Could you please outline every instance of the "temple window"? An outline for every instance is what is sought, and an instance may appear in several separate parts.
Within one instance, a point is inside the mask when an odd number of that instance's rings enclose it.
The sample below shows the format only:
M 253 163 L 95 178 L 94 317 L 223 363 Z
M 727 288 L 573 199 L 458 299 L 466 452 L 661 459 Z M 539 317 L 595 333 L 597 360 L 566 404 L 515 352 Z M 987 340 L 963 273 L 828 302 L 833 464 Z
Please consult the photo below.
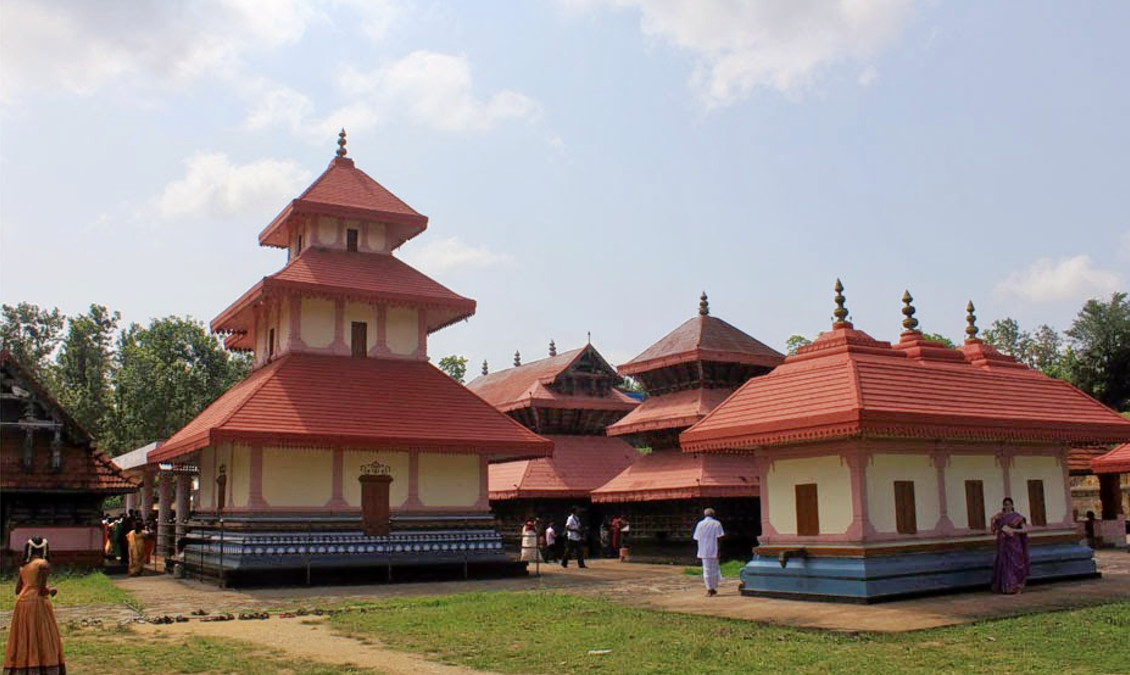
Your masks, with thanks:
M 1047 526 L 1047 521 L 1043 480 L 1028 480 L 1027 484 L 1030 513 L 1030 521 L 1033 526 Z
M 917 526 L 914 481 L 894 481 L 895 510 L 896 520 L 896 531 L 901 534 L 917 534 Z
M 300 254 L 303 249 L 304 241 L 303 235 L 299 234 L 297 237 L 297 241 L 296 252 Z
M 820 534 L 819 523 L 818 492 L 816 483 L 795 485 L 797 534 L 803 536 L 815 536 Z
M 984 530 L 986 527 L 983 481 L 979 480 L 966 480 L 965 485 L 968 525 L 969 529 L 974 530 Z
M 268 359 L 273 358 L 275 351 L 275 329 L 271 328 L 268 332 L 268 336 L 267 355 Z
M 367 322 L 351 322 L 351 352 L 353 357 L 360 358 L 365 358 L 367 354 Z
M 358 240 L 359 230 L 350 228 L 346 230 L 347 250 L 351 252 L 356 252 L 358 249 Z

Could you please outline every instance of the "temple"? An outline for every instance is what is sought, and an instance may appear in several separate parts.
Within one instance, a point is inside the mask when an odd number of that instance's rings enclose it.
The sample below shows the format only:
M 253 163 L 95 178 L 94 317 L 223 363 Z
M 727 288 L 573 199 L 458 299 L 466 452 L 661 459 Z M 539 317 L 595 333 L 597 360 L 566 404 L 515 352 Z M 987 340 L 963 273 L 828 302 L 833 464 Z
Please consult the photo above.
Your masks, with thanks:
M 710 315 L 706 293 L 701 294 L 698 313 L 629 362 L 618 367 L 621 374 L 637 378 L 649 396 L 641 405 L 607 429 L 610 436 L 625 438 L 651 452 L 591 493 L 594 503 L 626 514 L 632 524 L 632 556 L 637 559 L 675 559 L 695 556 L 690 537 L 705 505 L 713 507 L 726 525 L 723 556 L 747 556 L 760 531 L 759 490 L 754 462 L 748 456 L 680 452 L 678 434 L 705 416 L 747 380 L 764 375 L 782 361 L 784 356 L 719 318 Z
M 1098 545 L 1122 548 L 1127 548 L 1128 542 L 1127 522 L 1126 515 L 1127 511 L 1125 495 L 1127 491 L 1120 484 L 1126 476 L 1130 476 L 1130 442 L 1115 448 L 1106 453 L 1091 460 L 1090 464 L 1093 472 L 1098 478 L 1100 508 L 1096 525 L 1095 539 Z
M 181 558 L 189 570 L 231 582 L 257 581 L 327 572 L 392 577 L 393 567 L 449 566 L 503 571 L 509 567 L 488 504 L 489 461 L 547 456 L 553 444 L 500 413 L 428 362 L 427 335 L 475 313 L 475 301 L 458 295 L 396 258 L 392 252 L 425 229 L 428 220 L 363 172 L 347 157 L 343 130 L 337 154 L 324 173 L 259 234 L 260 245 L 287 249 L 288 263 L 280 270 L 255 284 L 211 323 L 229 348 L 253 351 L 253 372 L 147 456 L 150 465 L 191 465 L 199 471 L 199 491 L 189 518 Z
M 103 501 L 106 497 L 134 492 L 138 485 L 114 466 L 110 459 L 94 448 L 91 437 L 8 351 L 0 352 L 0 512 L 0 569 L 10 570 L 22 563 L 23 546 L 33 536 L 47 537 L 50 545 L 52 561 L 65 565 L 100 567 L 103 563 L 103 537 L 100 519 Z
M 598 533 L 602 518 L 612 516 L 591 508 L 590 493 L 639 459 L 640 455 L 629 443 L 605 435 L 605 428 L 637 407 L 638 402 L 617 388 L 622 379 L 591 344 L 559 354 L 551 340 L 548 358 L 524 364 L 516 356 L 515 367 L 492 373 L 485 372 L 467 385 L 469 389 L 528 428 L 553 441 L 554 451 L 551 457 L 495 463 L 489 466 L 489 488 L 491 505 L 503 524 L 505 538 L 518 537 L 521 521 L 534 516 L 557 523 L 562 532 L 565 517 L 573 506 L 583 509 L 589 533 Z
M 1070 444 L 1120 442 L 1130 439 L 1130 422 L 1065 382 L 1047 377 L 1000 353 L 978 339 L 972 303 L 968 306 L 966 343 L 956 350 L 922 337 L 909 293 L 904 295 L 904 331 L 895 345 L 874 339 L 850 324 L 841 285 L 837 280 L 835 319 L 831 329 L 766 376 L 753 379 L 680 437 L 686 451 L 748 455 L 756 461 L 762 492 L 762 533 L 759 546 L 741 574 L 744 594 L 867 602 L 908 595 L 988 586 L 992 572 L 995 540 L 987 529 L 1003 498 L 1010 496 L 1030 524 L 1031 580 L 1047 580 L 1091 576 L 1097 572 L 1090 548 L 1083 546 L 1071 513 L 1067 457 Z

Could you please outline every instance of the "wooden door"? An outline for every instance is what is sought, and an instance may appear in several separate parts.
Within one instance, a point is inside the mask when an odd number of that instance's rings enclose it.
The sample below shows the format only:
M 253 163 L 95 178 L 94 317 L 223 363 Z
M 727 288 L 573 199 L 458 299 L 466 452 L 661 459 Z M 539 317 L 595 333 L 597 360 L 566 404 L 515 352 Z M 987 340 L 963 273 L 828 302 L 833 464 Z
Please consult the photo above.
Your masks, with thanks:
M 896 529 L 899 534 L 917 534 L 917 529 L 914 481 L 894 481 L 895 510 L 896 514 Z
M 367 322 L 351 322 L 351 352 L 353 357 L 360 358 L 365 358 L 367 355 Z
M 1030 514 L 1030 524 L 1037 526 L 1047 526 L 1045 499 L 1043 480 L 1028 480 L 1027 483 Z
M 797 534 L 804 536 L 815 536 L 820 534 L 817 484 L 811 483 L 809 484 L 796 484 L 795 489 L 797 528 Z
M 968 527 L 972 530 L 982 530 L 986 529 L 986 520 L 984 498 L 983 481 L 979 480 L 965 480 L 965 489 L 967 509 Z

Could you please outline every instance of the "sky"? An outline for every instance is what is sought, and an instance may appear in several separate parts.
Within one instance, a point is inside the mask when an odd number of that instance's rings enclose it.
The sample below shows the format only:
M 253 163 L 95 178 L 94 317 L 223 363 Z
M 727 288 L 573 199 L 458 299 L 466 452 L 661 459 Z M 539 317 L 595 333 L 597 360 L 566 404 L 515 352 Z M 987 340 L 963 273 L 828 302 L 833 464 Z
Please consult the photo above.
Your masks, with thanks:
M 356 165 L 430 219 L 427 230 L 396 254 L 478 305 L 476 316 L 431 336 L 430 355 L 463 354 L 473 375 L 484 358 L 498 370 L 520 350 L 526 363 L 544 356 L 551 338 L 562 352 L 591 341 L 612 363 L 624 363 L 696 313 L 700 292 L 708 292 L 712 313 L 781 351 L 790 334 L 813 336 L 830 326 L 834 280 L 841 278 L 854 325 L 880 339 L 898 339 L 903 289 L 913 293 L 921 330 L 962 338 L 966 300 L 974 300 L 982 329 L 1003 316 L 1066 330 L 1085 300 L 1130 290 L 1130 158 L 1129 4 L 880 0 L 596 0 L 458 1 L 339 0 L 61 1 L 0 0 L 0 302 L 29 302 L 78 314 L 94 302 L 121 311 L 124 323 L 177 314 L 209 321 L 257 281 L 285 265 L 286 251 L 257 247 L 257 234 L 327 166 L 343 126 Z

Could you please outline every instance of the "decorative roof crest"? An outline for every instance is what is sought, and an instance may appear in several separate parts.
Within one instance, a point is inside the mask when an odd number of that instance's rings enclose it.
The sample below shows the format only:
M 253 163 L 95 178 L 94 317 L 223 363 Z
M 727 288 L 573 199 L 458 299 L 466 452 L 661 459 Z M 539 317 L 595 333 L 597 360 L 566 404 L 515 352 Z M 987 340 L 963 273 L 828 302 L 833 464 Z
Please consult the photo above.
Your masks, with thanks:
M 836 308 L 833 313 L 835 319 L 834 324 L 845 324 L 849 313 L 844 304 L 846 299 L 843 293 L 844 288 L 840 279 L 837 278 L 834 288 L 836 294 L 834 297 Z
M 336 152 L 336 156 L 343 158 L 347 155 L 346 142 L 346 133 L 343 127 L 339 133 L 337 144 L 339 146 Z
M 708 297 L 704 290 L 700 296 L 699 309 L 699 316 L 705 316 L 709 315 L 709 308 Z
M 979 330 L 976 324 L 976 315 L 974 314 L 975 308 L 971 300 L 969 300 L 966 309 L 967 315 L 966 319 L 967 325 L 965 332 L 968 340 L 976 340 Z
M 513 365 L 516 367 L 521 366 L 521 358 L 520 353 L 517 349 L 514 354 L 514 358 Z
M 901 310 L 905 318 L 903 319 L 902 324 L 905 331 L 917 332 L 919 322 L 914 317 L 916 310 L 912 304 L 913 298 L 908 290 L 904 290 L 904 294 L 901 299 L 905 306 Z
M 551 337 L 549 344 L 549 350 L 548 352 L 550 357 L 554 357 L 557 355 L 557 351 L 555 343 Z
M 485 358 L 482 363 L 481 374 L 485 376 L 489 374 L 488 362 Z

